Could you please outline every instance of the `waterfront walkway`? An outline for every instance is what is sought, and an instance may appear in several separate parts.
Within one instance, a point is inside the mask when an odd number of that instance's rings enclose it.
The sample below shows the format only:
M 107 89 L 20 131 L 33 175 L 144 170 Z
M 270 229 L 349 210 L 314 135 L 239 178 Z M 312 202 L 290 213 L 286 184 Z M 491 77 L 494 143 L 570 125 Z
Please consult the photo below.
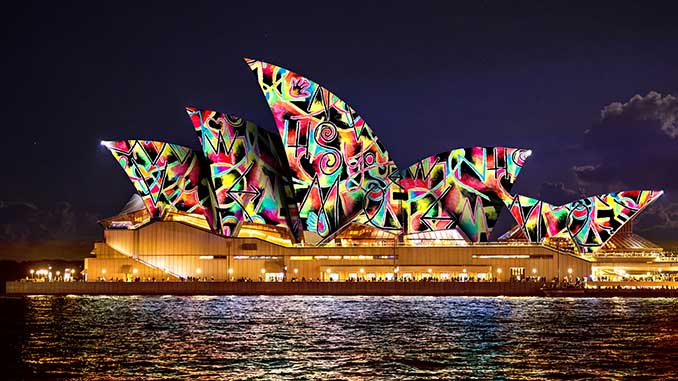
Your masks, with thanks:
M 363 282 L 23 282 L 15 281 L 6 283 L 6 295 L 13 295 L 162 295 L 375 295 L 430 296 L 542 296 L 546 295 L 542 289 L 544 284 L 540 282 Z M 678 282 L 653 288 L 648 285 L 616 284 L 612 287 L 585 288 L 563 289 L 564 290 L 577 290 L 547 294 L 557 296 L 584 296 L 589 297 L 604 296 L 678 297 Z
M 530 296 L 543 295 L 540 290 L 543 283 L 535 282 L 392 282 L 382 282 L 6 282 L 6 295 L 27 295 L 48 294 L 61 295 L 74 294 L 78 295 L 95 294 L 120 295 L 422 295 L 439 296 L 448 295 L 471 296 Z

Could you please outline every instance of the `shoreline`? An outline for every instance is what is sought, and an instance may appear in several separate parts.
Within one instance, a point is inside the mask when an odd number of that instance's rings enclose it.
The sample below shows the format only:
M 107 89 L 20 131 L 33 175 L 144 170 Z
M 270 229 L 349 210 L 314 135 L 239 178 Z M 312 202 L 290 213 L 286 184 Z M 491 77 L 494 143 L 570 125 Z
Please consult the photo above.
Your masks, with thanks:
M 526 282 L 522 283 L 510 282 L 33 282 L 9 281 L 6 284 L 5 296 L 50 295 L 302 295 L 357 296 L 530 296 L 553 297 L 678 297 L 678 288 L 566 288 L 544 289 L 541 282 Z

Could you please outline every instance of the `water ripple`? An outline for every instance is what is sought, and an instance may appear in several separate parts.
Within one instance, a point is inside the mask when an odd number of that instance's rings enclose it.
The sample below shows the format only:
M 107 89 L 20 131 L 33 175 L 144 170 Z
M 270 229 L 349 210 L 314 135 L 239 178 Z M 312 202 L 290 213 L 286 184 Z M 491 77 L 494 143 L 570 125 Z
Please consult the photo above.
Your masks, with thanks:
M 5 357 L 10 376 L 22 378 L 123 379 L 347 379 L 499 379 L 672 378 L 678 374 L 678 299 L 618 299 L 417 297 L 233 296 L 153 297 L 92 296 L 40 297 L 1 299 L 2 343 L 8 343 L 9 352 Z

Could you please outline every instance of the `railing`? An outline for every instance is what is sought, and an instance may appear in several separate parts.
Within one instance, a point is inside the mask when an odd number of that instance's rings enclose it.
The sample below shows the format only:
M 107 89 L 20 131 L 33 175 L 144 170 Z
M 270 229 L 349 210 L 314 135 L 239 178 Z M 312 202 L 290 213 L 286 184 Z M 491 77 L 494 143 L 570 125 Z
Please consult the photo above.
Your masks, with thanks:
M 178 279 L 180 279 L 184 278 L 184 277 L 176 273 L 172 272 L 165 268 L 162 268 L 149 262 L 143 260 L 137 257 L 137 258 L 130 256 L 130 258 L 144 265 L 160 271 L 162 271 Z
M 129 258 L 149 267 L 166 273 L 178 279 L 182 279 L 182 276 L 176 273 L 170 271 L 165 268 L 162 268 L 158 266 L 143 260 L 121 248 L 106 243 L 110 248 L 123 255 Z

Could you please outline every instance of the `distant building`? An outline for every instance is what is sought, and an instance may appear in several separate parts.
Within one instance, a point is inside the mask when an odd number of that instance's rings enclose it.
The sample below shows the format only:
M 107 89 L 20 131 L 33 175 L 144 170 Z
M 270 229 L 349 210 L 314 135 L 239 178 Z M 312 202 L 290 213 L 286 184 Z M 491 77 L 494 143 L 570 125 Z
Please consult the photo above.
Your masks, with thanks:
M 632 233 L 630 220 L 662 195 L 662 191 L 648 190 L 625 191 L 590 197 L 559 206 L 510 192 L 531 150 L 501 147 L 462 147 L 431 156 L 406 168 L 398 169 L 381 141 L 357 112 L 328 90 L 305 77 L 271 64 L 247 58 L 274 116 L 279 136 L 234 115 L 190 107 L 186 109 L 200 142 L 201 151 L 159 141 L 129 140 L 103 142 L 126 172 L 137 193 L 118 215 L 101 221 L 105 240 L 94 245 L 94 257 L 86 260 L 87 280 L 179 280 L 183 279 L 230 280 L 419 280 L 423 279 L 476 281 L 569 278 L 619 279 L 631 276 L 654 277 L 678 271 L 660 247 Z M 506 208 L 518 225 L 494 241 L 490 241 L 497 219 Z

